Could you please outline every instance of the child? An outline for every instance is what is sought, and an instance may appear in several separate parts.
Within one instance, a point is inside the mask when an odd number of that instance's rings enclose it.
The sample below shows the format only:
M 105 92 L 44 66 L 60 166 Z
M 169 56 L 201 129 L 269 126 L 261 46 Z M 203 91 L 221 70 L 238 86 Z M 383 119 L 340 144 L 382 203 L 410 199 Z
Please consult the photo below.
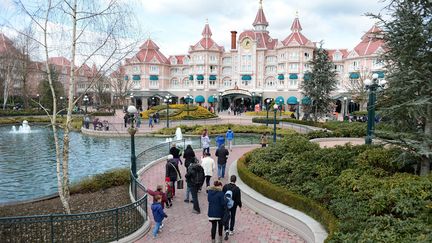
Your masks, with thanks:
M 160 230 L 162 223 L 163 219 L 168 217 L 163 210 L 163 209 L 161 205 L 162 197 L 159 195 L 157 195 L 155 196 L 156 202 L 153 203 L 151 207 L 155 222 L 155 227 L 153 231 L 153 237 L 156 238 Z
M 166 207 L 168 208 L 172 206 L 173 189 L 172 186 L 173 188 L 173 183 L 170 182 L 170 178 L 168 177 L 166 177 L 166 181 L 165 188 L 167 201 L 166 199 Z
M 153 202 L 156 202 L 156 196 L 159 195 L 160 195 L 162 199 L 161 204 L 163 209 L 164 207 L 164 203 L 167 203 L 168 206 L 167 200 L 167 196 L 166 195 L 163 191 L 163 187 L 162 185 L 158 185 L 155 192 L 149 189 L 147 189 L 147 193 L 152 196 L 153 196 Z

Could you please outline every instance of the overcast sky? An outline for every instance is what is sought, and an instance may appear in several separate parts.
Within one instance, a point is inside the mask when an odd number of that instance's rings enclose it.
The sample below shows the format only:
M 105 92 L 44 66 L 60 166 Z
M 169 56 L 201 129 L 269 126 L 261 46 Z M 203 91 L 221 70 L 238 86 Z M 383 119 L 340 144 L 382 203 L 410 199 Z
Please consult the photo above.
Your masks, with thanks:
M 143 43 L 148 36 L 154 40 L 166 56 L 176 54 L 187 54 L 188 48 L 200 40 L 202 31 L 207 18 L 213 34 L 213 38 L 219 45 L 223 45 L 226 50 L 230 50 L 230 31 L 235 30 L 240 34 L 244 30 L 253 28 L 252 24 L 255 18 L 259 5 L 259 0 L 119 0 L 128 4 L 135 13 L 139 26 L 135 27 L 137 32 L 144 33 Z M 324 41 L 324 48 L 346 48 L 351 49 L 358 44 L 362 35 L 375 24 L 373 20 L 363 14 L 368 12 L 377 13 L 381 11 L 386 4 L 380 0 L 275 0 L 263 0 L 263 9 L 269 24 L 268 29 L 272 38 L 282 40 L 286 38 L 291 32 L 290 27 L 297 11 L 303 28 L 302 33 L 312 41 Z M 8 18 L 6 13 L 12 4 L 13 0 L 0 0 L 1 17 Z
M 189 46 L 194 44 L 200 40 L 202 31 L 207 18 L 213 34 L 213 39 L 219 44 L 224 46 L 227 51 L 230 47 L 230 31 L 235 30 L 239 33 L 244 30 L 253 28 L 252 24 L 255 18 L 259 5 L 259 0 L 134 0 L 137 4 L 136 13 L 144 31 L 161 47 L 161 51 L 166 55 L 187 53 Z M 272 38 L 283 40 L 291 33 L 290 27 L 297 10 L 303 29 L 302 33 L 313 42 L 323 40 L 325 48 L 346 48 L 351 49 L 358 44 L 362 35 L 374 24 L 374 20 L 363 15 L 368 12 L 379 13 L 386 4 L 379 0 L 310 0 L 306 1 L 292 0 L 263 0 L 264 13 L 269 23 L 268 29 Z

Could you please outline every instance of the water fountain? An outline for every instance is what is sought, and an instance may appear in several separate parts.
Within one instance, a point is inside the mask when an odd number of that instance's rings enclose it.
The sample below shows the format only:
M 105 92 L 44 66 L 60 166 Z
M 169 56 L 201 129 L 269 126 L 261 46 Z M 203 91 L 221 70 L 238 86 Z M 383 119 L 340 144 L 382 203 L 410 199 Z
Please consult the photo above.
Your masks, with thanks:
M 31 133 L 31 129 L 29 125 L 28 126 L 28 121 L 24 120 L 22 124 L 22 125 L 19 126 L 18 130 L 17 130 L 16 126 L 12 126 L 11 134 L 12 133 L 21 133 L 26 134 Z
M 166 138 L 166 142 L 170 142 L 175 141 L 182 140 L 183 138 L 182 132 L 180 127 L 177 127 L 175 134 L 176 135 L 172 138 Z

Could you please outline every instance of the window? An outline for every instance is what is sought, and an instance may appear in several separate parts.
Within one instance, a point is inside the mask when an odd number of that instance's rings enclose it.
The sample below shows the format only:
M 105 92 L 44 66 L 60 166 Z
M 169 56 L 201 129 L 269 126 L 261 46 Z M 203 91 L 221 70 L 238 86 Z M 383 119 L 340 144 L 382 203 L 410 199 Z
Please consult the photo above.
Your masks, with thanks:
M 150 71 L 153 72 L 159 72 L 159 67 L 157 66 L 152 65 L 151 67 L 150 65 Z
M 153 87 L 158 87 L 159 83 L 159 80 L 150 80 L 150 86 Z
M 216 82 L 216 80 L 209 80 L 209 85 L 211 86 L 215 86 Z
M 304 63 L 304 67 L 305 71 L 311 70 L 310 69 L 310 64 L 306 63 L 305 65 Z
M 274 56 L 268 56 L 266 59 L 266 63 L 274 63 L 276 61 L 276 57 Z
M 222 72 L 224 75 L 228 75 L 231 74 L 232 70 L 232 68 L 230 67 L 224 67 L 222 71 Z
M 197 80 L 197 85 L 203 86 L 202 85 L 204 84 L 204 80 Z
M 188 68 L 184 68 L 182 73 L 185 75 L 187 75 L 189 73 L 189 69 Z
M 134 72 L 137 73 L 139 72 L 139 67 L 138 66 L 134 66 L 133 69 Z
M 292 72 L 298 72 L 298 64 L 296 63 L 292 63 L 290 64 L 289 65 L 289 71 Z
M 276 66 L 267 66 L 266 69 L 265 68 L 267 74 L 275 73 L 276 71 Z
M 216 66 L 212 65 L 210 65 L 210 72 L 212 73 L 216 72 Z
M 226 65 L 230 65 L 232 61 L 233 60 L 229 57 L 225 58 L 223 58 L 223 64 Z
M 381 68 L 383 66 L 383 62 L 381 60 L 375 59 L 371 62 L 373 63 L 373 68 Z
M 266 87 L 271 88 L 275 86 L 276 84 L 275 79 L 272 77 L 268 78 L 267 77 L 265 84 Z
M 184 79 L 183 84 L 184 82 L 184 87 L 188 87 L 192 85 L 191 84 L 192 82 L 188 79 Z
M 227 87 L 231 87 L 232 85 L 232 81 L 229 79 L 225 79 L 224 82 L 224 86 Z
M 216 56 L 212 55 L 210 57 L 210 61 L 212 62 L 216 62 Z
M 310 58 L 310 53 L 305 52 L 304 55 L 306 60 L 309 60 Z
M 285 53 L 281 53 L 280 56 L 280 61 L 286 60 L 285 59 Z
M 297 85 L 297 79 L 290 79 L 290 81 L 289 85 L 292 87 L 296 87 Z
M 179 87 L 179 83 L 178 79 L 172 79 L 171 82 L 171 87 L 175 88 Z
M 285 69 L 285 64 L 278 64 L 278 71 L 282 71 L 282 73 Z
M 242 80 L 242 85 L 244 86 L 248 86 L 249 85 L 249 81 L 251 80 Z
M 282 86 L 283 88 L 284 84 L 284 80 L 282 79 L 283 80 L 279 80 L 279 86 Z
M 298 60 L 299 57 L 299 53 L 297 52 L 289 52 L 289 60 Z
M 340 53 L 335 53 L 333 56 L 333 60 L 337 61 L 340 60 L 341 60 L 341 56 Z

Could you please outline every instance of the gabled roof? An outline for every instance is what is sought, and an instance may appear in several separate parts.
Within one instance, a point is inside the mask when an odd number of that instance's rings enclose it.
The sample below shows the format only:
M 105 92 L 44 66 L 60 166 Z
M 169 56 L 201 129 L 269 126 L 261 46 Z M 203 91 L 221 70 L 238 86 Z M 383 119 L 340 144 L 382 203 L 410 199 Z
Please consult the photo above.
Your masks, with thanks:
M 349 53 L 347 49 L 326 49 L 327 53 L 328 53 L 329 59 L 333 61 L 333 57 L 336 52 L 339 52 L 341 55 L 341 60 L 339 61 L 341 61 L 347 57 L 348 57 Z
M 212 33 L 208 23 L 207 22 L 202 32 L 202 36 L 203 36 L 199 42 L 194 45 L 190 47 L 190 51 L 194 51 L 202 49 L 206 50 L 213 49 L 219 51 L 224 51 L 224 49 L 223 47 L 218 45 L 215 41 L 213 41 L 211 37 Z
M 61 56 L 59 57 L 51 57 L 48 59 L 48 63 L 51 64 L 59 66 L 71 66 L 71 62 L 66 58 Z
M 179 65 L 185 64 L 184 63 L 185 58 L 189 58 L 189 56 L 187 55 L 171 55 L 173 56 L 169 56 L 169 60 L 172 60 L 170 59 L 175 58 L 177 62 L 178 66 Z
M 292 33 L 282 41 L 282 42 L 284 46 L 293 45 L 303 45 L 312 44 L 309 39 L 306 38 L 301 32 L 302 28 L 298 17 L 296 17 L 293 22 L 291 27 Z
M 378 27 L 374 25 L 371 29 L 362 36 L 362 40 L 361 41 L 354 49 L 355 52 L 360 56 L 364 56 L 374 54 L 379 48 L 384 46 L 384 41 L 380 38 L 378 38 L 381 31 Z
M 269 24 L 267 20 L 266 19 L 262 6 L 262 1 L 260 0 L 260 6 L 257 13 L 256 17 L 253 23 L 253 26 L 259 25 L 263 25 L 268 26 Z
M 268 32 L 264 32 L 251 30 L 245 30 L 239 35 L 239 39 L 237 40 L 241 41 L 243 38 L 247 37 L 257 42 L 257 48 L 274 49 L 275 49 L 276 46 L 278 41 L 279 40 L 271 38 Z
M 151 62 L 154 60 L 159 63 L 162 64 L 169 64 L 169 62 L 167 58 L 159 51 L 159 48 L 150 38 L 145 41 L 143 45 L 141 45 L 140 50 L 133 58 L 129 59 L 127 59 L 127 62 L 133 61 L 146 62 Z
M 2 33 L 0 33 L 0 53 L 4 52 L 9 51 L 17 52 L 17 50 L 14 46 L 12 41 L 5 35 Z

